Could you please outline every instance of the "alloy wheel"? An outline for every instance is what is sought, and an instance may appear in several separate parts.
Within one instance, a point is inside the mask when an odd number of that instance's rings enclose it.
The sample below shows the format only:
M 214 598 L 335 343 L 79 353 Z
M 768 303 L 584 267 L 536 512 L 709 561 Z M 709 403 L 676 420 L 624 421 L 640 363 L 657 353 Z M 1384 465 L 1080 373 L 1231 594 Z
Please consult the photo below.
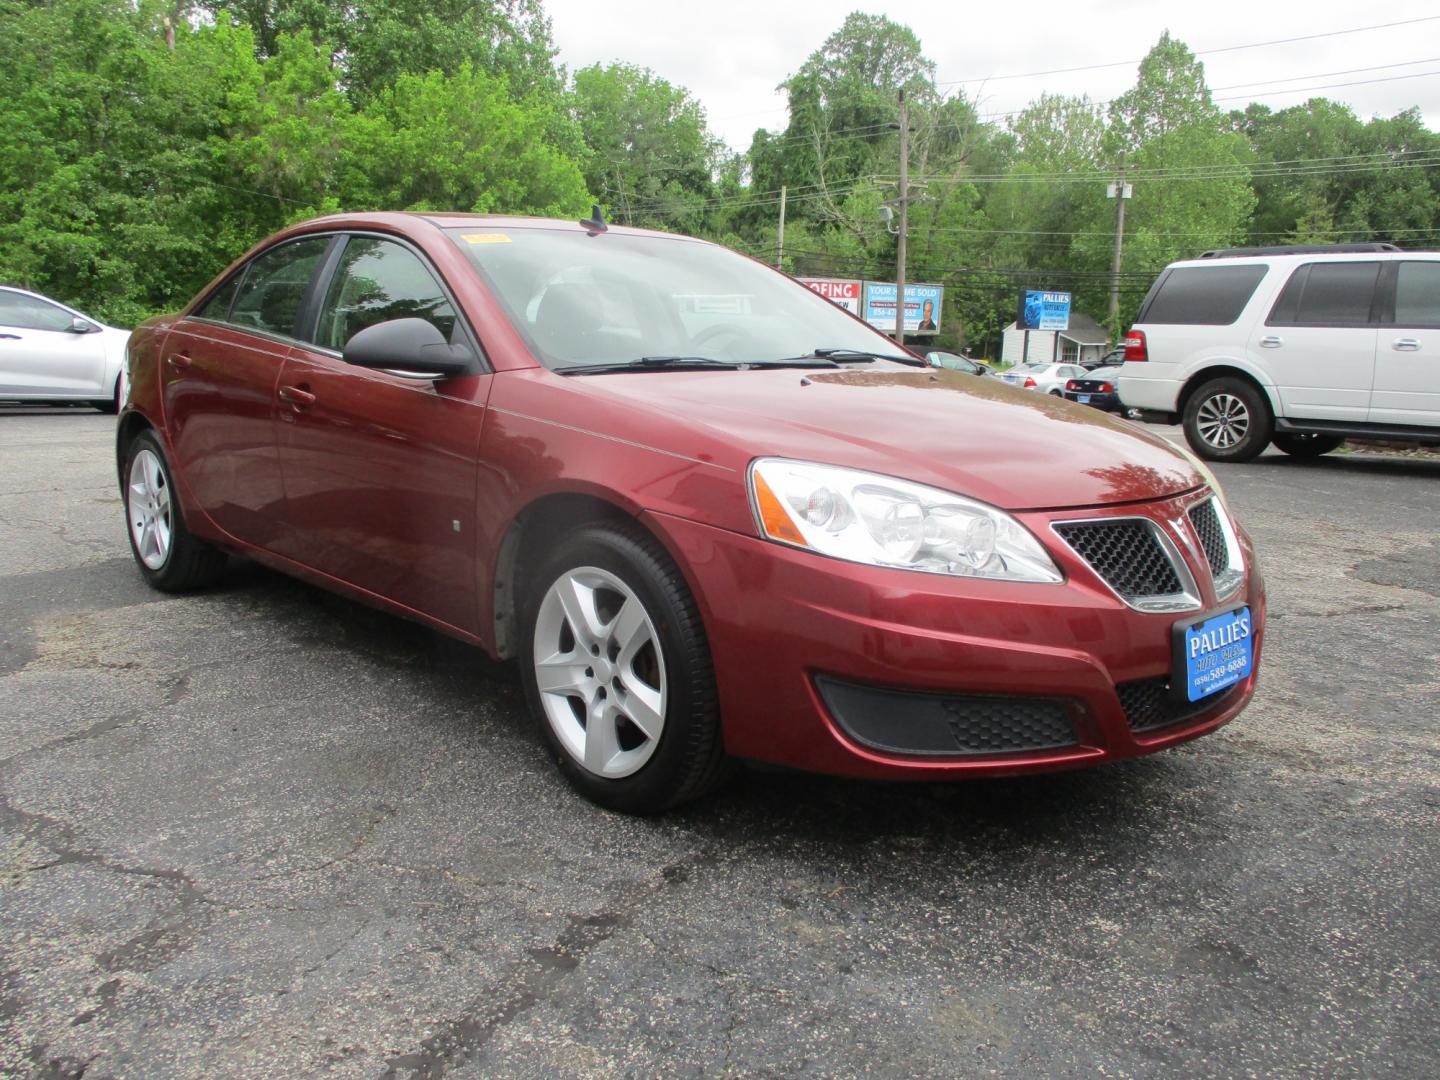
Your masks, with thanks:
M 665 722 L 667 696 L 664 658 L 655 626 L 637 594 L 614 573 L 588 565 L 564 572 L 548 589 L 540 604 L 535 624 L 533 653 L 536 684 L 546 719 L 564 750 L 591 774 L 611 780 L 633 775 L 650 760 L 658 746 Z
M 1250 427 L 1250 413 L 1245 403 L 1235 396 L 1227 393 L 1218 393 L 1201 402 L 1195 421 L 1201 437 L 1209 445 L 1222 450 L 1234 447 L 1244 439 Z
M 167 478 L 157 455 L 147 447 L 136 453 L 131 463 L 128 481 L 128 517 L 135 548 L 145 566 L 157 571 L 164 567 L 169 557 L 173 534 L 172 502 Z

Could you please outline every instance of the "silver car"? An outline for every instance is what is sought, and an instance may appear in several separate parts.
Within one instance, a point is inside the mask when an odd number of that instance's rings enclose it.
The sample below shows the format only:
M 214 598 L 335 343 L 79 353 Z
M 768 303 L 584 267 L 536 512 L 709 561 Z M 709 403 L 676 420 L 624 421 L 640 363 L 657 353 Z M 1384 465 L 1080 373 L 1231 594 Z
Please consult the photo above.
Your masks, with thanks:
M 1066 382 L 1071 379 L 1085 378 L 1086 371 L 1077 364 L 1049 363 L 1032 363 L 1018 366 L 997 376 L 1008 384 L 1023 388 L 1036 390 L 1057 397 L 1062 396 Z
M 122 374 L 129 331 L 107 326 L 75 310 L 39 294 L 12 287 L 0 286 L 0 401 L 46 404 L 87 403 L 107 413 L 117 412 L 124 393 Z

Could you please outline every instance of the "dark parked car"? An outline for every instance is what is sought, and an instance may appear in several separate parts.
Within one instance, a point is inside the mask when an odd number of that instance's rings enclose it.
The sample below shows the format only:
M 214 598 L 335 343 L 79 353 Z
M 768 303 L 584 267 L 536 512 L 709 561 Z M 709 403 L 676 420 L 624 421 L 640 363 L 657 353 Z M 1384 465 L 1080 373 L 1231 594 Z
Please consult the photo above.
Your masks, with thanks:
M 934 367 L 961 371 L 975 375 L 988 375 L 994 373 L 990 366 L 963 355 L 941 350 L 936 350 L 925 353 L 926 360 Z
M 1117 365 L 1123 363 L 1125 355 L 1125 348 L 1121 346 L 1109 350 L 1101 356 L 1087 359 L 1080 361 L 1080 366 L 1088 371 L 1101 367 Z
M 1124 413 L 1124 408 L 1118 399 L 1118 378 L 1123 359 L 1123 355 L 1121 360 L 1109 365 L 1098 367 L 1087 373 L 1087 377 L 1070 379 L 1066 382 L 1063 395 L 1067 399 L 1109 412 Z
M 1251 547 L 1203 466 L 1156 435 L 1053 398 L 930 367 L 813 292 L 765 265 L 701 240 L 602 225 L 438 214 L 339 215 L 298 224 L 252 248 L 179 312 L 139 326 L 130 343 L 131 392 L 118 425 L 118 465 L 132 550 L 144 577 L 160 590 L 192 589 L 214 579 L 233 552 L 436 628 L 519 664 L 541 737 L 572 783 L 595 801 L 633 812 L 657 811 L 711 790 L 740 758 L 857 777 L 932 781 L 1055 770 L 1147 754 L 1214 730 L 1240 713 L 1253 692 L 1266 604 Z

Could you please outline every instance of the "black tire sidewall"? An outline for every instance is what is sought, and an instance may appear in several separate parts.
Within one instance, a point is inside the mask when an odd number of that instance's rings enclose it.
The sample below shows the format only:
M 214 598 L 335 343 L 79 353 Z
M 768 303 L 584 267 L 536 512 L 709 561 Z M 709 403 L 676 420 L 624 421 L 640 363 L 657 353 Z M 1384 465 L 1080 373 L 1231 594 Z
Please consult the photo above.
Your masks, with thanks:
M 1184 433 L 1188 444 L 1197 455 L 1206 460 L 1225 462 L 1245 462 L 1257 457 L 1269 443 L 1274 421 L 1269 405 L 1263 393 L 1250 383 L 1241 379 L 1228 377 L 1215 379 L 1202 385 L 1186 402 L 1183 420 Z M 1243 401 L 1250 415 L 1250 425 L 1244 438 L 1233 447 L 1221 450 L 1212 446 L 1201 437 L 1198 426 L 1198 413 L 1205 400 L 1221 394 L 1227 394 Z
M 605 806 L 631 813 L 655 813 L 686 799 L 704 749 L 720 736 L 708 647 L 684 578 L 653 541 L 647 543 L 631 529 L 599 525 L 585 527 L 561 543 L 528 577 L 523 598 L 522 639 L 519 652 L 526 696 L 545 746 L 571 784 L 590 799 Z M 540 604 L 552 584 L 564 573 L 586 565 L 608 571 L 622 580 L 642 603 L 655 628 L 664 663 L 666 683 L 666 714 L 659 744 L 646 764 L 632 775 L 614 780 L 596 776 L 576 761 L 560 743 L 541 704 L 534 667 L 534 632 Z
M 1277 433 L 1272 436 L 1272 443 L 1285 454 L 1301 458 L 1316 458 L 1337 449 L 1343 442 L 1343 438 L 1331 436 L 1307 436 L 1290 433 Z
M 203 545 L 190 535 L 185 525 L 173 474 L 163 447 L 158 437 L 148 429 L 137 434 L 127 445 L 123 469 L 123 498 L 126 533 L 135 562 L 141 573 L 152 586 L 163 591 L 176 591 L 191 587 L 198 576 L 194 564 L 202 553 Z M 153 569 L 145 564 L 136 546 L 129 505 L 131 468 L 140 451 L 148 448 L 157 457 L 169 492 L 171 515 L 171 540 L 165 563 L 158 569 Z

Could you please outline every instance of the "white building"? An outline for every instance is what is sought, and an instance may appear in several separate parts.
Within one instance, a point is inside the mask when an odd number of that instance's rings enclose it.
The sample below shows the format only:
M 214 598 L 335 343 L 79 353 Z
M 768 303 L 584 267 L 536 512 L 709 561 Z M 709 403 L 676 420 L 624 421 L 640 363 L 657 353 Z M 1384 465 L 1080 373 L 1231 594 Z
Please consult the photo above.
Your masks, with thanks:
M 1011 322 L 1003 331 L 1001 362 L 1007 366 L 1026 362 L 1039 363 L 1059 362 L 1064 363 L 1076 363 L 1101 356 L 1107 350 L 1109 339 L 1107 331 L 1087 315 L 1071 312 L 1069 329 L 1062 331 L 1046 331 L 1032 330 L 1028 332 L 1028 351 L 1025 344 L 1026 332 Z

